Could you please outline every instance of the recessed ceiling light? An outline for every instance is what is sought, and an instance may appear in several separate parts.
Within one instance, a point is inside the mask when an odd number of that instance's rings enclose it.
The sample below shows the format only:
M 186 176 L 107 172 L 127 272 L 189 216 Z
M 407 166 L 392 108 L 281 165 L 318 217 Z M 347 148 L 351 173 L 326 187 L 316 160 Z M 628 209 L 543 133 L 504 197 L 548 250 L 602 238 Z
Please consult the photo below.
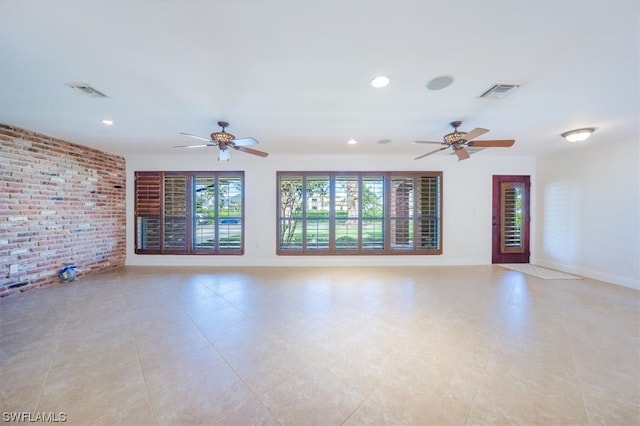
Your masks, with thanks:
M 389 139 L 382 139 L 377 141 L 378 144 L 387 144 L 391 143 L 391 140 Z
M 358 143 L 358 141 L 354 139 L 349 139 L 347 142 L 347 144 L 352 145 L 354 145 Z
M 454 80 L 452 77 L 448 76 L 441 76 L 435 78 L 428 82 L 426 87 L 430 90 L 434 91 L 443 89 L 451 85 Z
M 371 86 L 375 88 L 381 88 L 385 87 L 389 84 L 390 80 L 388 77 L 384 76 L 379 76 L 374 78 L 371 82 Z
M 113 120 L 108 119 L 104 119 L 100 122 L 105 125 L 110 126 L 114 124 Z

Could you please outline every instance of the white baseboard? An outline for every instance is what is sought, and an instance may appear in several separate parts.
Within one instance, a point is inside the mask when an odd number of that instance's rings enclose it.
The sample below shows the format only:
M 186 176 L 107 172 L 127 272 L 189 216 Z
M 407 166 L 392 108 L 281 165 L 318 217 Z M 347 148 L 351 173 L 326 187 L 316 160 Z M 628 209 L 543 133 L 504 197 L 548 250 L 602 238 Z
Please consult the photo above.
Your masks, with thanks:
M 572 266 L 545 260 L 537 259 L 531 261 L 532 264 L 557 270 L 563 272 L 610 283 L 625 287 L 631 288 L 636 290 L 640 290 L 640 279 L 616 275 L 593 270 L 586 268 Z

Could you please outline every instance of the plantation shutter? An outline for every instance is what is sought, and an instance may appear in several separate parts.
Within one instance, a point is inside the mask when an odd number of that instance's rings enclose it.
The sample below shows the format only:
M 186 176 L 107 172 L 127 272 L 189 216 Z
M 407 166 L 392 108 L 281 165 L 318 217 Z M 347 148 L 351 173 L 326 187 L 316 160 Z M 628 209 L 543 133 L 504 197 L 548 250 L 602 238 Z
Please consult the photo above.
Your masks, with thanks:
M 391 179 L 390 229 L 391 235 L 390 234 L 391 247 L 395 249 L 413 249 L 413 188 L 414 184 L 412 176 L 392 176 Z
M 360 234 L 359 230 L 361 213 L 360 208 L 360 188 L 358 176 L 337 176 L 335 179 L 335 196 L 334 200 L 335 212 L 335 220 L 334 229 L 336 250 L 355 250 L 359 249 Z
M 417 254 L 434 255 L 442 254 L 442 195 L 442 172 L 287 172 L 278 171 L 277 175 L 278 189 L 278 240 L 277 254 L 288 255 L 322 255 L 331 254 L 358 255 L 381 254 L 413 255 Z
M 419 239 L 418 244 L 420 248 L 437 250 L 440 246 L 439 229 L 440 216 L 439 208 L 440 204 L 439 199 L 440 186 L 439 177 L 435 176 L 418 176 L 419 183 L 418 187 L 417 199 L 419 216 L 417 222 L 419 229 Z
M 135 254 L 208 255 L 242 255 L 244 250 L 244 172 L 186 172 L 170 171 L 168 172 L 135 172 L 134 214 L 135 218 Z
M 179 250 L 184 251 L 187 247 L 187 189 L 186 191 L 187 179 L 185 175 L 165 175 L 164 180 L 164 190 L 163 225 L 164 237 L 163 248 L 167 250 Z
M 162 177 L 161 173 L 137 172 L 135 176 L 135 205 L 134 212 L 136 223 L 136 252 L 150 252 L 159 251 L 161 247 L 160 240 L 160 228 L 162 197 Z

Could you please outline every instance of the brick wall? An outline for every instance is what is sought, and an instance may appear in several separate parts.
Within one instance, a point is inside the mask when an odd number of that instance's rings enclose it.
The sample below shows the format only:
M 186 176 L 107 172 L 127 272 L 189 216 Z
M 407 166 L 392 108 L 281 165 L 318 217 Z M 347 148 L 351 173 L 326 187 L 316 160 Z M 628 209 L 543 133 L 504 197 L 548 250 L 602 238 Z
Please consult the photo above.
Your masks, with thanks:
M 58 282 L 57 273 L 64 261 L 77 264 L 79 276 L 96 271 L 125 265 L 125 161 L 122 157 L 6 125 L 0 124 L 0 297 L 31 288 Z

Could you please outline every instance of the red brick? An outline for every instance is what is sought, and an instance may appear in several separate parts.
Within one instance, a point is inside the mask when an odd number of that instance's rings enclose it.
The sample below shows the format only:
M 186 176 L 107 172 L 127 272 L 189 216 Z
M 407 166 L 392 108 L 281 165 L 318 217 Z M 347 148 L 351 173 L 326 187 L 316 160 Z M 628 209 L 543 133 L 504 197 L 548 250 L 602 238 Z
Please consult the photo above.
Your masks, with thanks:
M 0 248 L 0 272 L 0 276 L 19 282 L 28 281 L 28 285 L 15 289 L 7 289 L 0 280 L 0 297 L 42 286 L 57 283 L 57 272 L 62 266 L 62 262 L 74 262 L 83 274 L 92 273 L 124 265 L 125 253 L 125 159 L 119 156 L 10 126 L 0 124 L 0 172 L 3 181 L 0 190 L 4 196 L 0 206 L 0 227 L 3 231 L 2 240 L 9 243 Z M 11 264 L 22 264 L 17 276 L 8 277 Z M 123 189 L 113 190 L 114 185 L 120 185 Z M 43 211 L 51 213 L 42 216 Z

